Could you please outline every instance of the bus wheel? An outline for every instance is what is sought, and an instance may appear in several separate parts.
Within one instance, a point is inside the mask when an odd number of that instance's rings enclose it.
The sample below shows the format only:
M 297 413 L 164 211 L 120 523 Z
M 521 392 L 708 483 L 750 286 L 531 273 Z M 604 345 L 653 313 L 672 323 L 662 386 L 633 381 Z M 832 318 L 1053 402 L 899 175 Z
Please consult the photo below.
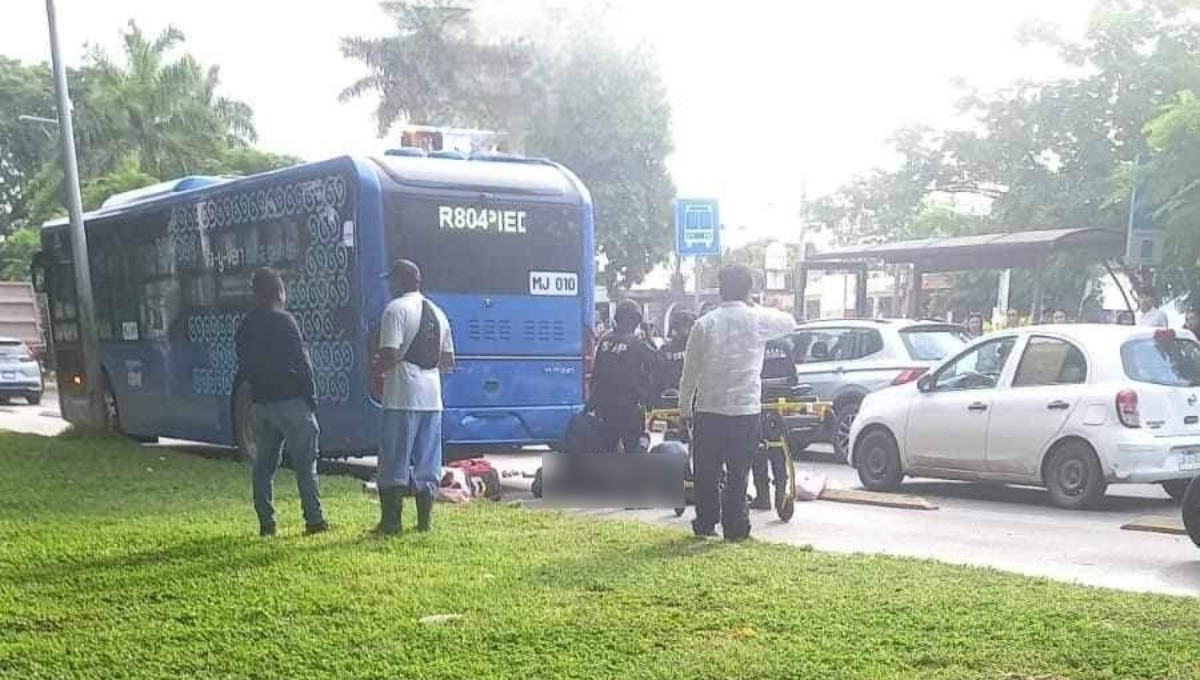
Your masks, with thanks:
M 254 407 L 249 384 L 244 384 L 236 391 L 234 420 L 235 440 L 238 453 L 243 460 L 250 461 L 254 460 L 256 452 L 253 412 Z
M 158 442 L 158 438 L 154 436 L 132 435 L 125 432 L 121 424 L 119 403 L 105 374 L 104 379 L 104 391 L 103 398 L 105 414 L 105 428 L 109 431 L 137 443 L 153 444 Z

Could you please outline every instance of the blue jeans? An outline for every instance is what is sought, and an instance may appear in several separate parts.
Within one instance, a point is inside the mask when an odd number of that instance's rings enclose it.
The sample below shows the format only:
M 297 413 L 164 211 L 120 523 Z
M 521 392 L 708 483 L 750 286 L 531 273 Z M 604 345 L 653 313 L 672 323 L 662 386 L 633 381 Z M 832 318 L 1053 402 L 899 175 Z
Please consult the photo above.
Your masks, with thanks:
M 289 400 L 254 404 L 254 415 L 256 450 L 253 472 L 254 505 L 261 526 L 275 527 L 276 517 L 273 502 L 273 482 L 281 460 L 281 452 L 284 448 L 295 471 L 305 522 L 310 526 L 323 523 L 324 515 L 319 496 L 317 473 L 318 443 L 320 430 L 315 413 L 307 400 L 298 398 Z
M 442 462 L 442 413 L 431 411 L 384 410 L 377 483 L 380 488 L 407 487 L 411 479 L 417 492 L 435 494 L 440 485 Z

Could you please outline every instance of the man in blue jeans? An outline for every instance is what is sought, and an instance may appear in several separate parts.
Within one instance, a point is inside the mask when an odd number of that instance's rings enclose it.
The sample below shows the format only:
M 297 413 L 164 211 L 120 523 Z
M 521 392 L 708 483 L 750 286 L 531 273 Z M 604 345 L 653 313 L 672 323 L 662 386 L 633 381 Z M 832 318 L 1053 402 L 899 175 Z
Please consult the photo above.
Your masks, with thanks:
M 450 325 L 442 310 L 422 295 L 422 275 L 416 263 L 402 259 L 395 262 L 387 275 L 395 297 L 384 310 L 380 327 L 379 352 L 376 369 L 384 378 L 382 435 L 377 482 L 380 495 L 381 519 L 375 533 L 392 535 L 400 532 L 404 492 L 411 486 L 416 498 L 418 532 L 430 530 L 432 507 L 440 484 L 442 460 L 442 398 L 441 373 L 453 370 L 454 348 Z
M 238 365 L 238 382 L 248 382 L 252 391 L 256 450 L 253 471 L 253 495 L 261 536 L 273 536 L 276 531 L 276 516 L 273 504 L 273 483 L 284 447 L 295 470 L 308 535 L 329 531 L 320 500 L 317 473 L 319 427 L 317 422 L 313 373 L 296 320 L 285 310 L 286 296 L 280 275 L 269 267 L 254 271 L 251 282 L 256 306 L 240 323 L 235 339 Z

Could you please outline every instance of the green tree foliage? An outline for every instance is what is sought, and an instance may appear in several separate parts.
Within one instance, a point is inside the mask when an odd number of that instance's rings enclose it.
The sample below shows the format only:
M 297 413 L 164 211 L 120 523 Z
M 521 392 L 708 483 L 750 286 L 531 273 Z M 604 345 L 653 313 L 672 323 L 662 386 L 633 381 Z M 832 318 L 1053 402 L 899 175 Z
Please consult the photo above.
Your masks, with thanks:
M 122 35 L 122 49 L 117 59 L 95 48 L 89 50 L 81 68 L 67 72 L 73 101 L 84 208 L 93 209 L 114 194 L 189 174 L 249 174 L 295 164 L 299 159 L 261 151 L 251 146 L 256 137 L 250 106 L 218 95 L 219 69 L 203 65 L 182 50 L 184 35 L 172 26 L 150 37 L 131 21 Z M 65 213 L 63 183 L 57 126 L 17 120 L 25 114 L 54 119 L 57 115 L 50 69 L 44 64 L 27 65 L 0 56 L 0 233 L 36 225 Z
M 381 137 L 396 121 L 414 121 L 456 126 L 503 127 L 523 118 L 531 82 L 526 76 L 534 66 L 534 51 L 522 41 L 484 41 L 471 16 L 470 5 L 456 0 L 433 0 L 429 2 L 390 1 L 380 5 L 396 26 L 396 34 L 382 38 L 344 37 L 341 44 L 343 56 L 361 62 L 369 72 L 342 91 L 343 102 L 370 94 L 378 97 L 376 119 Z
M 33 255 L 41 248 L 40 232 L 37 228 L 25 227 L 13 231 L 4 236 L 0 244 L 0 280 L 9 281 L 24 281 L 30 279 L 30 268 Z
M 31 197 L 27 181 L 56 151 L 54 129 L 47 129 L 44 125 L 18 120 L 22 114 L 56 119 L 50 71 L 45 65 L 27 66 L 16 60 L 0 57 L 0 233 L 6 233 L 24 217 Z
M 81 116 L 82 137 L 87 144 L 88 168 L 106 173 L 120 167 L 130 155 L 137 158 L 140 171 L 156 177 L 172 177 L 194 173 L 205 160 L 216 158 L 225 148 L 247 146 L 256 140 L 252 111 L 247 104 L 215 95 L 219 80 L 218 66 L 204 67 L 189 54 L 173 56 L 185 39 L 183 33 L 172 26 L 149 38 L 132 20 L 124 33 L 122 59 L 118 62 L 100 49 L 91 49 L 88 55 L 87 115 Z
M 342 92 L 343 100 L 371 94 L 378 98 L 376 117 L 381 136 L 398 120 L 501 130 L 514 147 L 561 162 L 578 174 L 591 191 L 595 203 L 597 251 L 609 262 L 600 282 L 614 289 L 638 284 L 652 268 L 663 261 L 671 250 L 670 203 L 675 191 L 664 162 L 671 151 L 670 109 L 655 59 L 647 49 L 618 47 L 607 35 L 578 29 L 570 34 L 579 38 L 559 44 L 527 38 L 497 41 L 484 38 L 467 6 L 447 0 L 424 2 L 386 2 L 381 5 L 396 24 L 396 34 L 383 38 L 345 38 L 342 45 L 344 55 L 361 62 L 369 73 Z M 580 28 L 568 17 L 555 17 L 561 30 Z
M 1200 102 L 1190 89 L 1179 93 L 1175 101 L 1166 107 L 1146 126 L 1147 137 L 1153 154 L 1151 163 L 1140 170 L 1144 175 L 1144 188 L 1156 209 L 1153 218 L 1167 231 L 1163 265 L 1160 269 L 1160 280 L 1172 295 L 1188 295 L 1193 304 L 1200 300 L 1200 227 L 1200 106 Z M 1122 176 L 1121 190 L 1113 194 L 1128 196 L 1128 186 L 1132 184 L 1132 169 Z
M 609 261 L 600 281 L 611 289 L 625 288 L 642 281 L 654 267 L 664 261 L 672 250 L 671 201 L 676 192 L 664 162 L 672 150 L 669 104 L 651 52 L 638 48 L 623 50 L 598 39 L 583 39 L 574 44 L 553 72 L 548 95 L 537 111 L 528 141 L 529 152 L 555 159 L 573 170 L 590 189 L 595 206 L 597 251 Z
M 843 243 L 897 240 L 915 236 L 918 217 L 934 195 L 967 193 L 991 204 L 985 220 L 948 231 L 945 235 L 1089 226 L 1123 228 L 1128 217 L 1128 182 L 1123 200 L 1114 200 L 1114 187 L 1135 157 L 1149 149 L 1143 128 L 1179 91 L 1194 87 L 1200 67 L 1200 28 L 1182 0 L 1098 0 L 1083 38 L 1069 41 L 1045 26 L 1031 24 L 1020 37 L 1025 43 L 1053 50 L 1073 75 L 1041 82 L 1021 82 L 994 94 L 966 89 L 959 111 L 972 124 L 962 129 L 902 133 L 892 144 L 901 159 L 899 170 L 870 173 L 812 205 L 810 218 L 833 229 Z M 1046 303 L 1071 309 L 1078 305 L 1085 281 L 1096 272 L 1087 262 L 1068 258 L 1050 269 Z M 1028 304 L 1029 288 L 1020 277 L 1014 277 L 1014 293 L 1020 304 Z

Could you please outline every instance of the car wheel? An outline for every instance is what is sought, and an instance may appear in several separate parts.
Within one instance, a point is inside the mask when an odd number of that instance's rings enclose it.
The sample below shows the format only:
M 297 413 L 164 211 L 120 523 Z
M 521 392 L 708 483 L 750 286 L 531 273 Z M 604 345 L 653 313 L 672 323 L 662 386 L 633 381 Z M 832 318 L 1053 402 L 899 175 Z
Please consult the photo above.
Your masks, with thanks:
M 26 396 L 26 400 L 28 404 L 32 406 L 36 406 L 40 404 L 42 400 L 42 393 L 34 393 Z
M 1195 544 L 1200 548 L 1200 477 L 1191 481 L 1182 499 L 1182 519 L 1188 535 Z
M 1161 482 L 1162 489 L 1174 500 L 1180 501 L 1184 496 L 1189 486 L 1191 479 L 1178 479 Z
M 854 462 L 861 482 L 866 489 L 873 491 L 893 492 L 899 489 L 903 478 L 903 472 L 898 449 L 895 441 L 886 431 L 874 430 L 867 433 L 859 445 Z
M 1098 460 L 1091 447 L 1077 440 L 1058 446 L 1050 455 L 1044 467 L 1043 477 L 1051 500 L 1056 506 L 1068 509 L 1081 509 L 1094 506 L 1105 493 L 1107 486 Z
M 836 454 L 845 461 L 849 459 L 849 448 L 851 428 L 859 410 L 860 402 L 850 402 L 835 408 L 835 417 L 833 435 L 832 439 Z
M 243 383 L 237 390 L 235 396 L 234 420 L 235 442 L 239 457 L 246 461 L 251 462 L 256 458 L 256 444 L 254 422 L 254 405 L 250 387 L 248 383 Z

